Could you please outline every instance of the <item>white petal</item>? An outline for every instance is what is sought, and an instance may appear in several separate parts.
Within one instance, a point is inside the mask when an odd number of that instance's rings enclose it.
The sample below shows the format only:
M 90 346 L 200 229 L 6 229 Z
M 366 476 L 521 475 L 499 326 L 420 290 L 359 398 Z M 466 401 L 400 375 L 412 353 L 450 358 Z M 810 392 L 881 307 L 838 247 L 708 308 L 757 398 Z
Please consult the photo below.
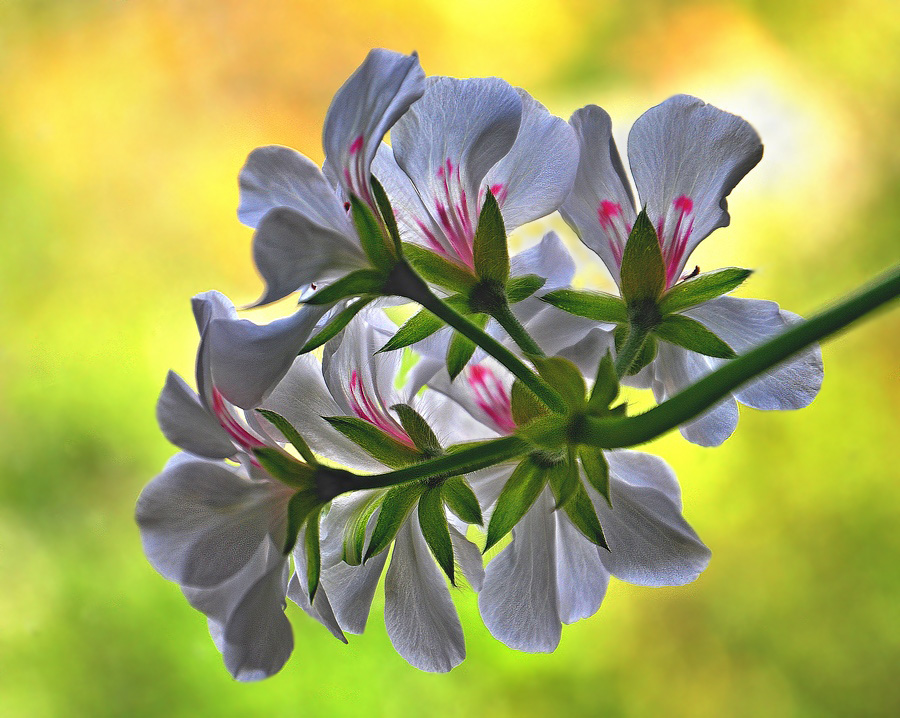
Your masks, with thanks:
M 567 624 L 592 616 L 599 608 L 605 596 L 609 581 L 609 573 L 600 558 L 598 547 L 587 539 L 581 533 L 562 512 L 556 511 L 555 516 L 556 538 L 556 578 L 561 620 Z
M 364 61 L 335 94 L 325 118 L 323 140 L 326 157 L 324 168 L 326 173 L 336 186 L 340 185 L 346 194 L 353 193 L 368 201 L 370 166 L 383 137 L 410 105 L 421 97 L 425 89 L 425 77 L 416 53 L 406 55 L 380 48 L 371 50 Z
M 211 321 L 217 319 L 237 318 L 237 312 L 232 301 L 223 294 L 214 290 L 196 294 L 191 300 L 192 308 L 199 333 L 202 335 Z
M 670 498 L 675 478 L 670 469 L 661 459 L 636 452 L 614 452 L 615 461 L 610 461 L 610 496 L 612 508 L 592 488 L 588 488 L 610 549 L 599 554 L 609 571 L 619 579 L 639 585 L 662 586 L 682 585 L 693 581 L 708 565 L 710 552 L 682 516 L 679 503 Z
M 209 324 L 206 340 L 209 347 L 209 359 L 215 386 L 231 403 L 246 409 L 258 407 L 264 398 L 287 373 L 299 351 L 309 338 L 326 309 L 319 306 L 308 306 L 300 309 L 291 316 L 262 325 L 245 320 L 216 319 Z
M 683 251 L 678 253 L 670 273 L 676 278 L 680 275 L 691 252 L 712 231 L 729 223 L 726 198 L 737 184 L 761 159 L 763 150 L 760 138 L 748 122 L 691 96 L 677 95 L 644 113 L 633 125 L 628 141 L 629 160 L 640 198 L 655 224 L 665 217 L 662 241 L 665 254 L 672 241 L 672 231 L 677 221 L 673 202 L 684 196 L 691 200 L 692 210 L 684 221 L 693 224 Z
M 451 525 L 449 528 L 453 550 L 457 562 L 467 582 L 476 592 L 482 589 L 485 574 L 481 552 L 476 545 L 467 539 L 461 531 Z
M 199 398 L 179 375 L 170 371 L 157 403 L 156 412 L 158 422 L 164 436 L 178 447 L 197 455 L 209 458 L 220 459 L 232 456 L 236 453 L 236 449 L 229 436 L 214 417 L 201 402 Z
M 347 640 L 341 629 L 327 595 L 327 590 L 319 583 L 312 605 L 309 600 L 308 587 L 306 550 L 303 541 L 299 540 L 293 552 L 295 570 L 288 587 L 288 597 L 310 616 L 321 623 L 337 638 L 347 644 Z
M 291 208 L 307 218 L 311 223 L 350 236 L 354 230 L 340 200 L 316 164 L 293 149 L 280 146 L 268 146 L 255 149 L 249 156 L 239 175 L 240 195 L 240 205 L 238 215 L 241 222 L 255 229 L 270 210 L 279 207 Z
M 605 329 L 595 324 L 582 338 L 573 344 L 564 347 L 557 351 L 556 355 L 566 358 L 575 363 L 584 375 L 589 378 L 596 376 L 597 368 L 601 359 L 609 352 L 614 352 L 614 341 L 612 332 Z M 568 321 L 565 316 L 572 316 L 560 311 L 558 317 L 561 322 Z
M 448 672 L 465 658 L 465 645 L 461 626 L 442 573 L 436 565 L 416 520 L 407 520 L 398 532 L 391 561 L 385 579 L 385 621 L 387 632 L 396 651 L 414 667 L 431 672 Z
M 293 209 L 280 207 L 272 210 L 263 217 L 253 238 L 253 257 L 259 272 L 266 284 L 266 289 L 262 297 L 256 302 L 256 306 L 273 302 L 286 296 L 311 283 L 331 281 L 357 269 L 366 268 L 369 264 L 357 239 L 354 234 L 347 234 L 323 227 Z
M 242 477 L 222 463 L 199 460 L 173 462 L 143 490 L 137 502 L 136 517 L 144 549 L 149 561 L 163 576 L 184 586 L 210 587 L 233 576 L 245 566 L 266 536 L 283 522 L 290 491 L 281 485 L 251 481 Z
M 657 356 L 654 362 L 655 379 L 652 388 L 657 402 L 661 402 L 697 381 L 712 371 L 712 359 L 664 342 L 660 342 Z M 739 417 L 736 403 L 733 398 L 728 397 L 717 405 L 680 427 L 682 435 L 691 442 L 703 446 L 717 446 L 724 442 L 735 431 Z
M 629 229 L 633 225 L 636 215 L 633 197 L 618 150 L 612 135 L 611 118 L 602 108 L 591 104 L 575 112 L 570 120 L 579 141 L 580 158 L 573 188 L 559 211 L 584 244 L 597 253 L 609 270 L 614 279 L 618 282 L 621 254 Z M 603 207 L 609 208 L 605 213 L 601 211 Z
M 579 155 L 578 141 L 573 130 L 564 120 L 549 113 L 546 108 L 520 88 L 516 88 L 522 102 L 522 119 L 516 139 L 511 149 L 488 173 L 484 184 L 491 187 L 500 204 L 506 228 L 509 232 L 526 223 L 547 215 L 556 210 L 570 192 L 574 181 Z
M 552 511 L 553 504 L 549 489 L 545 489 L 513 531 L 512 542 L 487 565 L 483 588 L 479 595 L 479 606 L 484 623 L 493 636 L 511 648 L 528 652 L 552 652 L 558 645 L 561 634 L 561 618 L 557 593 L 555 521 Z
M 774 302 L 723 296 L 707 302 L 684 313 L 701 322 L 732 347 L 739 354 L 744 353 L 784 331 L 792 324 L 802 320 L 796 315 L 780 309 Z M 820 348 L 816 345 L 807 349 L 736 391 L 735 396 L 742 403 L 757 409 L 798 409 L 809 405 L 818 393 L 823 379 L 823 368 Z
M 455 401 L 448 401 L 448 397 L 453 398 L 467 394 L 461 387 L 468 385 L 464 376 L 460 376 L 455 382 L 446 384 L 454 389 L 451 395 L 428 389 L 414 401 L 413 407 L 425 418 L 443 446 L 458 443 L 494 438 L 498 436 L 497 428 L 490 423 L 486 424 L 470 412 L 477 411 L 483 421 L 490 422 L 482 410 L 470 403 L 464 407 Z M 444 378 L 450 379 L 444 370 Z
M 574 260 L 565 245 L 556 232 L 550 231 L 535 245 L 514 255 L 510 261 L 510 276 L 515 277 L 530 274 L 536 274 L 547 280 L 538 292 L 543 293 L 569 286 L 575 274 L 576 268 Z

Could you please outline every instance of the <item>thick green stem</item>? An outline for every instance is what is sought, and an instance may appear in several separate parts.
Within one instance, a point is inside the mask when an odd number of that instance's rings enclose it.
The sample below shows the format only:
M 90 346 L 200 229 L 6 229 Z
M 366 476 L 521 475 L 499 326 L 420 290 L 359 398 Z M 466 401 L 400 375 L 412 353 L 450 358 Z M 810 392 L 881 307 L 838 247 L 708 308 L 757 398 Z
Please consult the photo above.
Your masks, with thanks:
M 733 360 L 668 400 L 645 413 L 621 419 L 585 417 L 575 429 L 574 437 L 578 442 L 606 448 L 629 447 L 650 441 L 703 413 L 739 387 L 807 347 L 832 335 L 900 295 L 900 269 L 894 269 L 882 278 L 812 318 L 797 324 L 764 344 Z
M 650 334 L 650 330 L 636 323 L 630 323 L 626 340 L 621 349 L 617 353 L 615 364 L 616 375 L 620 379 L 625 376 L 637 359 L 644 345 L 645 341 Z
M 542 401 L 552 410 L 558 413 L 565 413 L 567 408 L 563 398 L 511 351 L 451 307 L 434 294 L 410 266 L 401 260 L 394 268 L 385 287 L 385 292 L 405 297 L 418 303 L 480 347 L 503 365 L 520 380 Z
M 495 319 L 522 351 L 528 355 L 540 357 L 546 356 L 543 351 L 530 335 L 511 310 L 509 304 L 504 301 L 502 305 L 491 312 L 490 315 Z

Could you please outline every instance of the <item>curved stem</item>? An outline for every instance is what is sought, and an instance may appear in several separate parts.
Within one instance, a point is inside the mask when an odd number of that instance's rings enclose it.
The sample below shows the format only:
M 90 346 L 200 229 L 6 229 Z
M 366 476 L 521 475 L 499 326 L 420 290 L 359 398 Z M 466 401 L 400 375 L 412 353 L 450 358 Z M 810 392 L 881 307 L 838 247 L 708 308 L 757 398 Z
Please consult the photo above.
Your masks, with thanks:
M 543 351 L 519 321 L 512 311 L 508 303 L 505 300 L 502 305 L 490 312 L 490 316 L 497 321 L 500 325 L 525 354 L 540 357 L 546 356 Z
M 385 292 L 408 298 L 418 303 L 480 347 L 502 364 L 519 379 L 542 401 L 554 412 L 565 413 L 567 408 L 563 398 L 511 351 L 455 310 L 434 294 L 408 264 L 400 260 L 394 267 L 384 287 Z
M 776 337 L 735 359 L 656 407 L 642 414 L 620 419 L 585 417 L 573 430 L 575 441 L 605 448 L 613 448 L 634 446 L 654 439 L 701 414 L 746 382 L 772 368 L 803 349 L 838 332 L 857 320 L 900 295 L 900 269 L 895 268 L 885 276 L 812 318 L 795 325 Z
M 650 333 L 649 329 L 631 321 L 629 325 L 627 337 L 621 349 L 617 354 L 615 364 L 616 375 L 620 379 L 626 375 L 628 371 L 634 364 L 643 347 L 646 340 Z

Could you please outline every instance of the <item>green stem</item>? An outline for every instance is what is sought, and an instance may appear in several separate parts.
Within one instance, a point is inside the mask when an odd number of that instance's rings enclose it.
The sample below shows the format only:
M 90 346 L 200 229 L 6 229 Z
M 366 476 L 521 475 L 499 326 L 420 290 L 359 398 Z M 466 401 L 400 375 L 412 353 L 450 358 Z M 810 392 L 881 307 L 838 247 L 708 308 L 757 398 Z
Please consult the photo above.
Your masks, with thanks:
M 455 310 L 434 294 L 409 265 L 402 261 L 396 264 L 384 288 L 384 292 L 405 297 L 418 303 L 480 347 L 508 369 L 554 412 L 564 413 L 568 410 L 563 398 L 511 351 Z
M 894 269 L 881 278 L 810 319 L 795 325 L 776 337 L 735 359 L 656 407 L 642 414 L 620 419 L 585 417 L 573 431 L 576 442 L 607 448 L 630 447 L 650 441 L 703 413 L 739 387 L 807 347 L 836 333 L 900 295 L 900 269 Z
M 650 334 L 650 330 L 636 323 L 629 323 L 628 335 L 620 351 L 617 352 L 615 364 L 616 375 L 620 379 L 626 375 L 637 359 L 643 346 L 645 341 Z
M 494 309 L 490 314 L 501 326 L 524 353 L 531 356 L 544 357 L 545 355 L 543 351 L 519 321 L 512 311 L 508 303 L 505 300 L 499 307 Z

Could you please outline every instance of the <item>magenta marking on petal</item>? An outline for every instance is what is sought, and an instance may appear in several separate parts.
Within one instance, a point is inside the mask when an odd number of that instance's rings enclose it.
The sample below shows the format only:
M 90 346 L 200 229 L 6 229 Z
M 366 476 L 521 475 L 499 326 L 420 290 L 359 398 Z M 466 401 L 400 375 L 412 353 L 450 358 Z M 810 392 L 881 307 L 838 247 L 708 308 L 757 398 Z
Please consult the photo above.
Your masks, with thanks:
M 349 148 L 349 153 L 352 155 L 356 154 L 362 147 L 364 139 L 362 134 L 353 141 Z
M 375 426 L 407 446 L 414 448 L 414 443 L 402 428 L 388 413 L 381 400 L 376 403 L 368 394 L 356 370 L 352 370 L 350 378 L 349 387 L 349 395 L 350 405 L 357 417 Z
M 672 212 L 674 220 L 674 225 L 671 235 L 667 237 L 664 232 L 665 218 L 660 218 L 658 224 L 658 232 L 660 244 L 666 265 L 666 275 L 667 287 L 671 287 L 678 279 L 679 268 L 686 254 L 690 237 L 694 226 L 694 202 L 688 195 L 681 195 L 672 201 Z
M 434 201 L 434 213 L 444 234 L 445 242 L 440 241 L 432 234 L 424 234 L 428 242 L 434 249 L 437 242 L 442 245 L 440 252 L 447 257 L 452 253 L 459 262 L 471 269 L 474 265 L 472 246 L 475 230 L 473 216 L 477 216 L 478 207 L 472 207 L 468 196 L 462 187 L 460 166 L 448 158 L 436 169 L 437 184 Z M 424 230 L 424 223 L 420 221 L 417 225 Z
M 467 379 L 474 394 L 475 402 L 492 421 L 499 432 L 505 434 L 510 434 L 515 431 L 516 427 L 512 414 L 510 397 L 502 383 L 490 369 L 479 364 L 468 366 L 467 373 Z
M 238 447 L 249 453 L 251 458 L 255 462 L 252 452 L 252 448 L 260 448 L 267 444 L 247 430 L 231 412 L 230 404 L 227 404 L 222 394 L 217 388 L 213 387 L 212 391 L 213 401 L 213 411 L 222 428 L 226 431 Z
M 625 244 L 631 228 L 625 221 L 621 204 L 610 200 L 602 200 L 597 210 L 597 216 L 602 230 L 606 236 L 608 245 L 617 264 L 621 264 Z

